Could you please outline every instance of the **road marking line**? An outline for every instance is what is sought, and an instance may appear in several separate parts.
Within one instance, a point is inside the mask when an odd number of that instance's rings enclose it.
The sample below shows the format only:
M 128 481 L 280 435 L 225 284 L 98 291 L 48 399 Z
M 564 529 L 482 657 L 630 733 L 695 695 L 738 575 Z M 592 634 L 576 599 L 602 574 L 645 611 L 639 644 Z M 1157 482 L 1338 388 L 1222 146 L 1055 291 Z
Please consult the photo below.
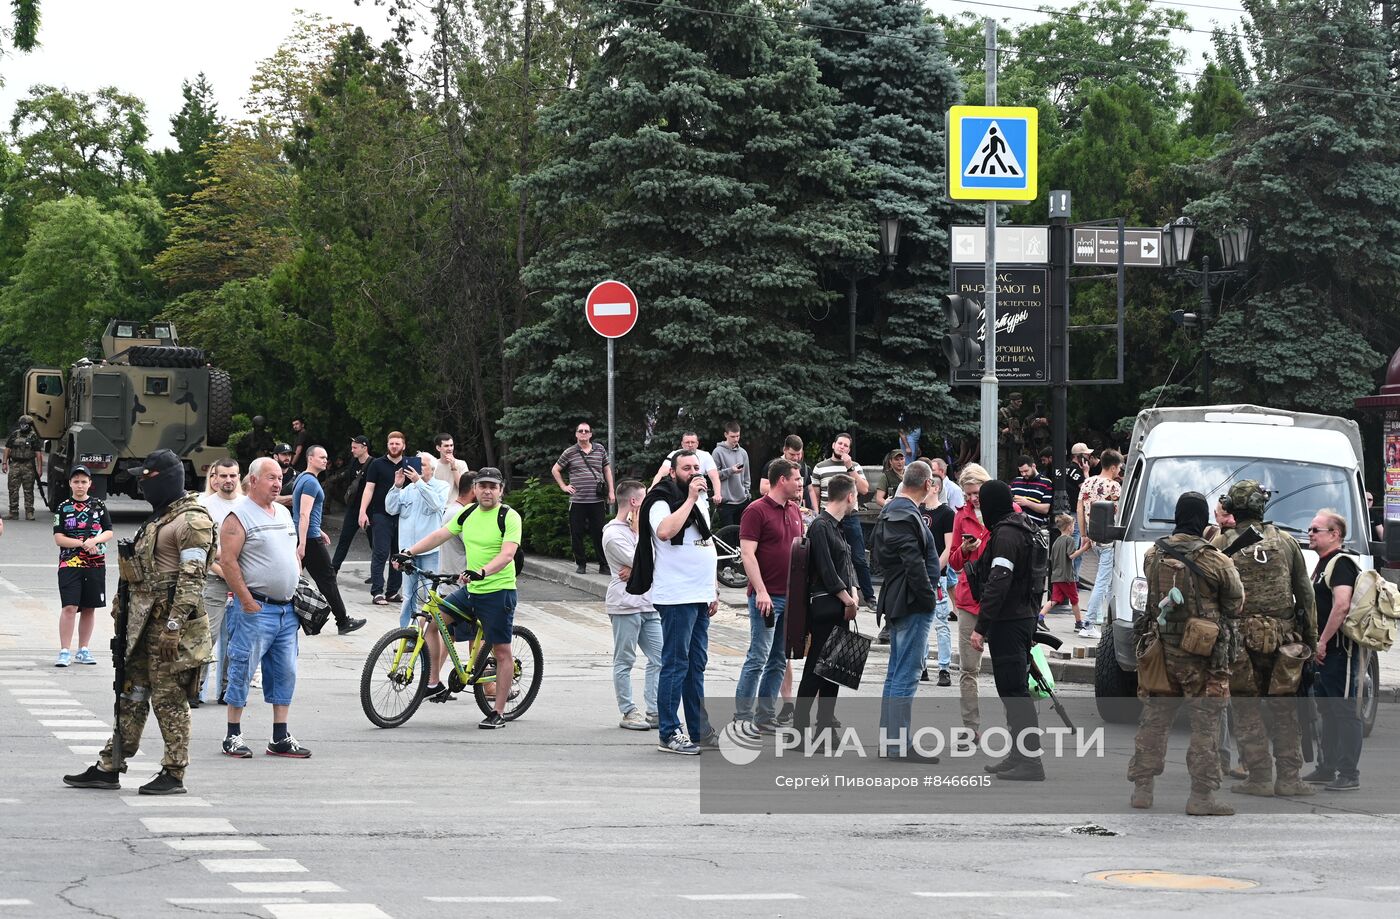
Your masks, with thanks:
M 915 896 L 926 898 L 947 898 L 951 899 L 974 898 L 1067 898 L 1074 895 L 1070 893 L 1061 891 L 1003 891 L 989 890 L 987 891 L 938 891 L 934 892 L 920 891 L 911 892 Z
M 23 899 L 0 899 L 0 906 L 24 906 L 33 905 L 31 900 Z
M 306 903 L 297 905 L 271 905 L 264 907 L 276 919 L 393 919 L 377 906 L 369 903 Z
M 82 720 L 46 719 L 39 722 L 41 726 L 54 727 L 93 728 L 93 729 L 104 728 L 110 736 L 111 730 L 109 725 L 97 720 Z
M 36 665 L 36 661 L 31 659 L 4 659 L 0 661 L 0 668 L 16 668 L 31 667 Z
M 305 881 L 247 882 L 233 882 L 229 885 L 243 893 L 287 894 L 294 893 L 341 893 L 345 890 L 331 881 Z
M 122 796 L 122 800 L 129 806 L 136 807 L 210 807 L 210 803 L 201 797 L 186 795 L 164 796 L 148 796 L 132 795 L 130 796 Z
M 753 900 L 769 901 L 780 900 L 801 900 L 806 898 L 801 895 L 789 893 L 753 893 L 749 894 L 712 894 L 690 895 L 679 895 L 680 898 L 692 901 L 720 901 Z
M 212 873 L 289 873 L 308 872 L 307 868 L 294 859 L 286 858 L 246 859 L 216 859 L 199 859 L 201 864 Z
M 80 708 L 74 709 L 56 709 L 52 708 L 42 709 L 31 709 L 27 709 L 30 715 L 40 717 L 48 716 L 77 717 L 97 718 L 91 711 Z
M 425 899 L 430 902 L 463 904 L 468 903 L 551 903 L 560 902 L 557 898 L 546 896 L 495 896 L 483 895 L 481 896 L 426 896 Z
M 168 898 L 166 902 L 179 906 L 189 906 L 239 904 L 265 905 L 270 904 L 301 904 L 306 902 L 304 898 L 294 897 L 226 897 L 222 898 Z
M 1375 891 L 1387 892 L 1400 891 L 1400 886 L 1372 886 L 1367 889 Z
M 184 838 L 163 840 L 167 846 L 178 851 L 265 851 L 267 847 L 255 840 L 247 839 L 212 838 Z
M 29 695 L 36 696 L 71 696 L 70 691 L 62 689 L 48 689 L 32 688 L 33 684 L 26 684 L 23 688 L 11 686 L 7 687 L 11 693 L 17 696 Z
M 84 704 L 73 698 L 27 698 L 16 697 L 15 701 L 20 704 L 30 706 L 76 707 L 79 707 Z
M 53 731 L 52 733 L 55 738 L 62 740 L 104 740 L 112 736 L 112 732 L 108 729 L 103 731 Z
M 148 831 L 154 833 L 200 834 L 234 834 L 238 832 L 226 818 L 168 817 L 142 817 L 141 821 Z
M 415 802 L 405 799 L 342 799 L 340 800 L 326 800 L 319 803 L 325 805 L 411 805 Z
M 0 805 L 11 805 L 20 804 L 21 800 L 17 798 L 0 798 Z
M 19 673 L 0 679 L 0 685 L 19 687 L 44 686 L 57 686 L 56 680 L 40 678 L 39 674 Z
M 521 799 L 517 800 L 509 800 L 507 804 L 533 806 L 549 806 L 564 805 L 577 806 L 581 805 L 586 806 L 594 806 L 598 803 L 592 800 L 570 799 Z

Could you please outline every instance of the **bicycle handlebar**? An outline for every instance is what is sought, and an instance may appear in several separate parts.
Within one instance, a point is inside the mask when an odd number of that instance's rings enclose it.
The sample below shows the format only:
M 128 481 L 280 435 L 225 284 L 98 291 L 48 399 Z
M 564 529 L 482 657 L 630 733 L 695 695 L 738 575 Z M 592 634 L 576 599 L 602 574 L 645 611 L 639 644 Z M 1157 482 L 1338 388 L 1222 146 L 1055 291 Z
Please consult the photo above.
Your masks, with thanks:
M 413 556 L 399 561 L 399 570 L 405 573 L 416 573 L 421 577 L 435 585 L 446 583 L 456 583 L 459 579 L 461 574 L 441 573 L 433 572 L 418 567 L 414 564 Z

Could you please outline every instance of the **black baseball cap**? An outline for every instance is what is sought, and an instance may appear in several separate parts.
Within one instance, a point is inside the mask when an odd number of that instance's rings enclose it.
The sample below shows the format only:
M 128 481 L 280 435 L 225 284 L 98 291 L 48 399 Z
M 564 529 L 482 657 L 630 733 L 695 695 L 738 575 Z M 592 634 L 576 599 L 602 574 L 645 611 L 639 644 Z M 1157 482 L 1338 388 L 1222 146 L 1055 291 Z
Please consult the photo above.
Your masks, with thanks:
M 368 446 L 370 442 L 366 436 L 362 435 L 358 435 L 351 438 L 351 442 L 355 444 Z
M 273 454 L 292 453 L 293 449 L 288 443 L 280 443 L 274 447 Z
M 92 474 L 87 466 L 79 464 L 73 467 L 69 472 L 68 476 L 69 480 L 79 475 L 83 475 L 92 478 Z
M 168 449 L 160 449 L 149 454 L 142 466 L 132 470 L 132 474 L 139 477 L 152 473 L 158 473 L 182 466 L 180 458 L 172 451 Z
M 504 484 L 503 476 L 499 469 L 492 467 L 484 467 L 476 472 L 475 479 L 475 483 L 494 482 L 498 484 Z

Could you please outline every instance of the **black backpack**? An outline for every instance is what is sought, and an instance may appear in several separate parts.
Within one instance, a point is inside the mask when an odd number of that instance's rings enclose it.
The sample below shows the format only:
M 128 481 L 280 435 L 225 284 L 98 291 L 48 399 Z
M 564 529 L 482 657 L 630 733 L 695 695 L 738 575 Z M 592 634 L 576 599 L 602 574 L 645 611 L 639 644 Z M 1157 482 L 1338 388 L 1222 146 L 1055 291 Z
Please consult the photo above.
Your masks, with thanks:
M 1029 551 L 1031 571 L 1030 585 L 1032 594 L 1043 588 L 1049 572 L 1049 538 L 1048 529 L 1032 526 L 1027 528 L 1029 535 Z M 966 564 L 963 569 L 963 577 L 967 579 L 969 588 L 974 600 L 981 601 L 982 590 L 989 575 L 989 566 L 984 548 L 983 554 L 973 561 Z M 1002 521 L 992 528 L 992 532 L 1001 526 L 1008 525 L 1008 521 Z M 989 531 L 988 544 L 991 539 L 991 531 Z
M 506 522 L 508 514 L 511 509 L 509 505 L 502 503 L 498 510 L 497 521 L 500 532 L 503 538 L 506 531 Z M 518 546 L 513 559 L 515 571 L 518 575 L 522 571 L 525 565 L 525 553 L 523 545 L 523 532 L 522 535 L 522 543 Z M 463 527 L 467 518 L 479 507 L 474 503 L 463 510 L 456 519 L 456 523 L 459 528 Z

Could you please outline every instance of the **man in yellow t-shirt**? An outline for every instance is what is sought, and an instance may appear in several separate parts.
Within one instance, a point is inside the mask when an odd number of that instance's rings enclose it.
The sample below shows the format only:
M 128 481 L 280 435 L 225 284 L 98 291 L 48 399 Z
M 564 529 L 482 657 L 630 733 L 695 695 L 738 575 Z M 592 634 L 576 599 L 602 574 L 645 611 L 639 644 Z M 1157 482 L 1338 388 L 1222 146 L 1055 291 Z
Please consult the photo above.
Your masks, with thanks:
M 449 610 L 472 616 L 480 621 L 485 631 L 485 639 L 492 647 L 498 674 L 513 674 L 512 643 L 513 617 L 517 601 L 515 558 L 521 542 L 522 520 L 518 512 L 502 503 L 503 478 L 498 468 L 486 467 L 477 472 L 473 487 L 476 504 L 463 509 L 459 515 L 406 550 L 406 555 L 412 556 L 432 551 L 454 537 L 462 541 L 466 557 L 465 585 L 443 601 Z M 503 715 L 509 696 L 508 690 L 495 693 L 495 711 L 477 725 L 484 730 L 505 726 Z

